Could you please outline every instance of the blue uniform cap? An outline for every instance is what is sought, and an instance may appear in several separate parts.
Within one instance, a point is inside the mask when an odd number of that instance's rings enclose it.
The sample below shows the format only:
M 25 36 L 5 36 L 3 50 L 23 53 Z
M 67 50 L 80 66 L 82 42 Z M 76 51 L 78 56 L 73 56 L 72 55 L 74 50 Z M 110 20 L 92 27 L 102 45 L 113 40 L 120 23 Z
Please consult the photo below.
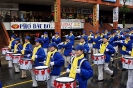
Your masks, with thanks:
M 59 34 L 57 31 L 55 34 Z
M 30 38 L 31 37 L 27 36 L 24 38 L 30 40 Z
M 108 32 L 107 35 L 110 35 L 112 33 Z
M 15 38 L 15 35 L 12 35 L 11 38 Z
M 57 47 L 57 44 L 55 43 L 51 43 L 50 42 L 49 47 Z
M 102 37 L 108 39 L 108 37 L 109 36 L 105 35 Z
M 78 45 L 73 49 L 78 50 L 84 50 L 84 47 L 82 45 Z
M 92 30 L 88 31 L 91 32 L 92 32 Z
M 130 29 L 132 32 L 133 28 L 133 27 L 131 27 Z
M 121 28 L 119 27 L 116 28 L 119 30 L 121 30 Z
M 83 31 L 82 33 L 85 34 L 87 32 Z
M 80 37 L 80 39 L 84 39 L 85 41 L 85 38 L 84 37 Z
M 116 31 L 117 30 L 113 30 L 112 33 L 115 33 Z
M 39 38 L 36 40 L 34 41 L 37 42 L 42 43 L 43 42 L 41 38 Z
M 99 32 L 98 31 L 94 34 L 98 34 Z
M 44 32 L 44 34 L 48 34 L 48 32 Z
M 19 41 L 20 41 L 20 38 L 17 38 L 14 40 Z
M 126 34 L 125 37 L 126 38 L 130 37 L 130 35 Z
M 124 32 L 128 33 L 131 31 L 127 30 Z

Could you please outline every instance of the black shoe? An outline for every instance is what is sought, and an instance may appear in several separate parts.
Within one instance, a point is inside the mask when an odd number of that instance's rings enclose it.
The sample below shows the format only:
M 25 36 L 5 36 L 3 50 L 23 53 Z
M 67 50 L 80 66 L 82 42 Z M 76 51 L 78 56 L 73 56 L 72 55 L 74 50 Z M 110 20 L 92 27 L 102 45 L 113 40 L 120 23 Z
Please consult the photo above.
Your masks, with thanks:
M 110 76 L 113 78 L 114 78 L 114 73 Z
M 28 77 L 22 77 L 19 79 L 26 79 Z
M 112 64 L 114 64 L 114 60 L 113 59 Z
M 38 88 L 36 87 L 31 87 L 34 88 Z
M 96 80 L 99 82 L 103 82 L 104 80 L 105 79 L 101 80 Z
M 15 74 L 21 73 L 19 72 L 15 72 Z
M 122 71 L 126 71 L 126 69 L 122 68 Z

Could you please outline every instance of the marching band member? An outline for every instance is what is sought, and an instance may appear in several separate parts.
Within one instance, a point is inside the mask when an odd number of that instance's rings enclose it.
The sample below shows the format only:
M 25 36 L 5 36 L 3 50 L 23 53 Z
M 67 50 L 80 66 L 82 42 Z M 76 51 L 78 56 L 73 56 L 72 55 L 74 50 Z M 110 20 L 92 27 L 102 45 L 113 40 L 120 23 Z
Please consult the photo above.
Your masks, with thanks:
M 16 43 L 14 47 L 14 53 L 16 54 L 17 53 L 21 53 L 22 48 L 23 48 L 21 43 L 20 45 L 20 38 L 17 38 L 15 39 Z M 14 65 L 15 71 L 15 73 L 19 73 L 20 72 L 19 67 L 19 65 L 15 63 Z
M 15 36 L 13 35 L 12 34 L 10 43 L 8 47 L 12 52 L 14 51 L 15 41 Z M 13 67 L 12 62 L 13 61 L 8 61 L 8 67 L 11 68 Z
M 70 41 L 69 37 L 66 37 L 66 41 L 60 46 L 63 48 L 64 48 L 64 55 L 63 56 L 65 60 L 65 65 L 64 63 L 66 69 L 68 65 L 68 62 L 70 62 L 70 55 L 72 51 L 72 43 Z
M 104 30 L 102 30 L 100 37 L 103 38 L 104 34 Z
M 115 52 L 115 51 L 112 45 L 108 43 L 108 36 L 105 35 L 103 39 L 103 42 L 100 47 L 100 50 L 99 50 L 102 55 L 103 53 L 106 57 L 105 62 L 103 65 L 98 65 L 98 81 L 101 82 L 104 80 L 103 77 L 103 68 L 105 72 L 106 71 L 109 75 L 110 73 L 111 77 L 114 77 L 114 72 L 110 70 L 108 66 L 111 58 L 111 54 L 114 54 Z
M 36 44 L 35 43 L 35 48 L 33 50 L 32 57 L 31 58 L 34 63 L 33 66 L 35 67 L 40 66 L 44 66 L 43 62 L 44 62 L 46 55 L 45 57 L 45 52 L 41 45 L 42 43 L 42 39 L 41 38 L 37 38 L 39 39 L 35 40 Z M 33 70 L 35 69 L 31 70 L 31 74 L 33 83 L 32 86 L 33 88 L 37 88 L 38 85 L 36 79 L 34 71 Z
M 88 45 L 90 49 L 89 51 L 89 55 L 91 53 L 93 40 L 91 39 L 94 38 L 94 35 L 92 31 L 90 31 L 90 33 L 88 37 Z
M 72 44 L 72 47 L 74 47 L 75 37 L 73 34 L 73 31 L 70 31 L 70 33 L 69 38 Z
M 82 45 L 84 48 L 84 55 L 86 59 L 90 59 L 88 57 L 88 53 L 89 49 L 90 49 L 88 45 L 85 41 L 84 37 L 82 37 L 81 36 L 79 45 Z
M 54 36 L 52 38 L 52 42 L 56 43 L 58 45 L 60 42 L 61 44 L 61 38 L 59 37 L 59 33 L 57 31 Z M 58 51 L 60 52 L 61 51 L 61 47 L 59 45 L 58 47 Z
M 104 35 L 107 35 L 108 33 L 108 29 L 105 29 Z
M 126 51 L 129 50 L 130 50 L 130 45 L 132 45 L 132 41 L 130 39 L 130 35 L 126 34 L 125 37 L 125 41 L 122 41 L 121 39 L 120 43 L 122 44 L 122 48 L 121 51 L 122 57 L 124 57 L 130 54 Z
M 87 88 L 87 83 L 88 79 L 90 79 L 93 75 L 93 71 L 89 63 L 85 57 L 84 56 L 84 50 L 85 50 L 83 46 L 81 45 L 77 45 L 75 48 L 75 57 L 71 59 L 71 61 L 66 71 L 68 74 L 69 72 L 69 77 L 74 79 L 78 81 L 79 85 L 79 87 L 77 88 Z
M 93 54 L 94 54 L 98 53 L 99 47 L 100 49 L 100 45 L 101 41 L 100 43 L 101 37 L 99 36 L 99 32 L 96 32 L 94 37 L 93 40 Z
M 41 38 L 43 42 L 43 46 L 42 46 L 44 49 L 46 56 L 47 54 L 47 49 L 49 44 L 49 40 L 48 33 L 46 32 L 44 32 L 44 34 L 42 38 Z
M 84 37 L 86 43 L 88 43 L 88 36 L 87 36 L 85 31 L 83 31 L 81 36 L 76 36 L 79 38 Z
M 132 28 L 131 26 L 129 35 L 132 35 L 133 33 L 133 26 Z
M 51 43 L 50 45 L 49 43 L 49 52 L 48 52 L 46 60 L 45 59 L 44 64 L 47 66 L 51 66 L 52 68 L 50 75 L 50 80 L 47 81 L 47 88 L 54 88 L 54 80 L 58 77 L 59 77 L 61 72 L 61 68 L 64 64 L 64 58 L 62 56 L 57 50 L 58 49 L 56 44 L 55 43 Z
M 28 36 L 25 37 L 25 42 L 23 46 L 23 50 L 22 48 L 21 52 L 25 59 L 26 58 L 31 58 L 33 49 L 31 44 L 30 43 L 30 37 Z M 22 70 L 22 75 L 21 79 L 23 79 L 27 77 L 26 72 L 26 70 Z
M 129 71 L 128 69 L 128 74 L 127 87 L 125 88 L 133 88 L 133 70 L 131 68 Z M 130 43 L 130 47 L 126 50 L 128 50 L 129 56 L 133 57 L 133 43 L 131 45 Z

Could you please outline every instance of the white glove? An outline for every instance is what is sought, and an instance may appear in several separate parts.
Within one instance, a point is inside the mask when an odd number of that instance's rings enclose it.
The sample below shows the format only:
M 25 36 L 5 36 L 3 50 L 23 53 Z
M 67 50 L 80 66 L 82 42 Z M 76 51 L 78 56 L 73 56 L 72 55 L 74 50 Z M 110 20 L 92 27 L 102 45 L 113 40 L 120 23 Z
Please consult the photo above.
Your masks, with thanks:
M 109 51 L 108 47 L 107 49 L 106 47 L 106 51 Z
M 68 35 L 65 35 L 65 37 L 68 37 Z
M 36 58 L 39 56 L 35 55 L 35 59 Z
M 101 42 L 103 39 L 100 39 Z
M 91 36 L 91 38 L 94 38 L 94 36 Z
M 42 34 L 41 37 L 44 37 Z
M 123 40 L 120 40 L 120 43 L 123 43 Z
M 76 69 L 76 73 L 80 73 L 82 71 L 80 69 Z
M 15 49 L 11 49 L 12 53 L 14 50 Z
M 123 37 L 123 35 L 119 35 L 122 37 Z
M 27 57 L 30 57 L 30 54 L 28 54 Z
M 62 45 L 64 43 L 62 42 L 59 44 Z
M 77 36 L 77 38 L 80 38 L 82 36 Z
M 46 61 L 43 62 L 45 66 L 46 62 Z
M 15 50 L 18 51 L 18 49 Z
M 69 73 L 70 71 L 70 69 L 67 69 L 66 72 Z
M 50 65 L 53 66 L 54 64 L 54 62 L 51 62 Z
M 26 50 L 24 47 L 22 50 Z
M 131 51 L 127 52 L 130 54 L 131 54 Z
M 56 37 L 54 36 L 52 36 L 52 39 Z

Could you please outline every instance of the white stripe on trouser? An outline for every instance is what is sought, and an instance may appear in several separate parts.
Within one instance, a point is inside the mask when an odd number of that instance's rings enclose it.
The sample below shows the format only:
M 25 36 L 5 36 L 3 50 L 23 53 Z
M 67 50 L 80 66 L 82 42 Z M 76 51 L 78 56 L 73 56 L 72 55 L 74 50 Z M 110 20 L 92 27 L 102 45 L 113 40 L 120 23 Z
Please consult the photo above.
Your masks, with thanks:
M 90 49 L 89 52 L 90 54 L 92 49 L 93 44 L 92 43 L 88 43 L 89 49 Z
M 44 48 L 45 53 L 47 56 L 47 48 Z
M 50 78 L 47 82 L 47 88 L 55 88 L 54 85 L 54 80 L 60 76 L 50 76 Z
M 127 87 L 125 88 L 133 88 L 133 70 L 128 70 L 128 74 Z
M 116 52 L 117 54 L 118 52 L 118 46 L 114 46 L 114 48 Z
M 8 67 L 13 67 L 12 61 L 10 61 L 12 60 L 8 61 Z
M 93 54 L 95 54 L 99 52 L 98 49 L 94 48 L 93 49 Z
M 19 66 L 20 67 L 18 64 L 14 63 L 14 66 L 15 72 L 20 72 Z
M 32 85 L 33 87 L 37 87 L 39 85 L 37 83 L 35 74 L 33 70 L 30 70 L 33 83 Z
M 102 65 L 98 65 L 98 80 L 103 80 L 103 69 L 104 67 L 104 71 L 109 74 L 112 75 L 113 73 L 114 72 L 110 70 L 108 66 L 109 64 L 110 63 L 105 63 Z
M 64 63 L 65 68 L 67 68 L 70 61 L 70 56 L 63 56 L 63 57 L 65 60 L 65 65 Z

